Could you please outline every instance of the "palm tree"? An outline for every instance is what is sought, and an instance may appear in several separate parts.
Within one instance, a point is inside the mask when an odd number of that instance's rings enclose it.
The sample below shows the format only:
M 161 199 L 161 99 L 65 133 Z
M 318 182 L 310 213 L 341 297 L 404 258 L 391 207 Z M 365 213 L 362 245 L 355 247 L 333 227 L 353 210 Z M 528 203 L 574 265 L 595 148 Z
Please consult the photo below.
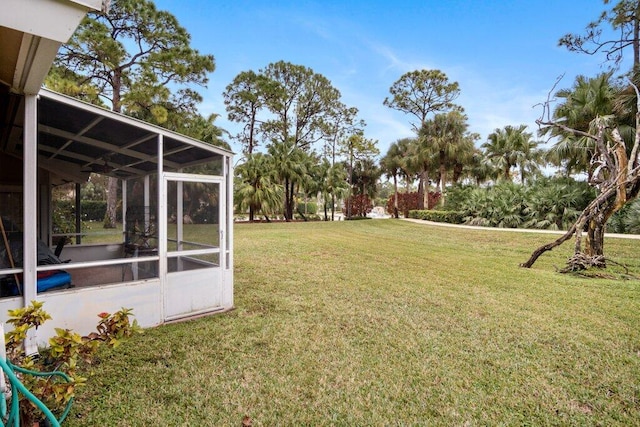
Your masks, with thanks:
M 324 213 L 324 220 L 328 221 L 328 203 L 331 202 L 332 221 L 335 218 L 333 217 L 335 200 L 344 197 L 348 190 L 347 175 L 343 162 L 332 165 L 326 159 L 316 167 L 317 174 L 317 189 L 320 196 L 323 201 Z
M 366 196 L 373 200 L 377 192 L 377 188 L 376 184 L 381 174 L 381 169 L 377 167 L 373 159 L 371 158 L 363 158 L 355 162 L 353 169 L 353 177 L 352 182 L 354 189 L 354 193 Z
M 511 155 L 511 150 L 509 146 L 508 136 L 506 129 L 501 129 L 497 128 L 488 136 L 488 140 L 480 146 L 485 150 L 485 156 L 494 164 L 495 168 L 502 171 L 501 175 L 506 180 L 511 180 L 510 170 L 515 162 Z
M 303 151 L 304 155 L 302 158 L 303 163 L 302 167 L 305 172 L 300 178 L 297 185 L 297 194 L 303 193 L 305 201 L 305 209 L 304 214 L 306 214 L 306 203 L 308 200 L 309 196 L 317 197 L 318 194 L 321 190 L 325 179 L 326 167 L 325 163 L 329 163 L 327 159 L 321 159 L 316 153 L 312 152 Z
M 414 154 L 417 150 L 418 142 L 416 138 L 404 138 L 397 141 L 396 144 L 398 148 L 399 162 L 400 171 L 405 181 L 405 191 L 409 193 L 411 184 L 415 182 L 419 174 L 419 166 L 416 155 Z
M 515 167 L 520 167 L 521 182 L 525 182 L 527 169 L 536 169 L 531 167 L 537 164 L 537 159 L 541 157 L 536 150 L 538 142 L 532 141 L 532 134 L 525 131 L 528 126 L 522 125 L 515 127 L 509 125 L 501 129 L 497 129 L 488 136 L 488 141 L 482 144 L 486 155 L 502 172 L 502 178 L 511 182 L 511 169 Z
M 523 142 L 522 151 L 518 153 L 517 165 L 520 170 L 520 179 L 523 186 L 530 177 L 541 176 L 541 166 L 546 165 L 545 157 L 546 151 L 538 148 L 540 142 L 538 141 L 529 140 Z
M 294 141 L 290 140 L 283 142 L 273 142 L 268 148 L 268 152 L 273 158 L 273 168 L 275 175 L 284 189 L 284 204 L 283 213 L 286 221 L 291 221 L 293 217 L 295 198 L 295 190 L 303 177 L 306 173 L 306 165 L 305 158 L 307 154 L 304 150 L 295 145 Z
M 350 176 L 349 182 L 350 186 L 349 196 L 347 200 L 346 209 L 346 217 L 350 218 L 355 215 L 364 215 L 362 208 L 362 203 L 373 200 L 377 192 L 377 182 L 381 174 L 381 169 L 377 167 L 372 157 L 365 157 L 364 158 L 356 160 L 349 172 Z M 345 163 L 347 169 L 350 166 Z
M 401 168 L 402 164 L 401 159 L 402 153 L 398 143 L 392 143 L 389 148 L 385 156 L 380 161 L 380 166 L 382 171 L 387 177 L 393 179 L 394 193 L 394 213 L 393 211 L 394 218 L 399 218 L 398 207 L 398 184 L 397 180 L 398 176 L 401 172 Z
M 268 220 L 267 213 L 271 213 L 278 205 L 282 203 L 282 194 L 275 180 L 273 161 L 271 156 L 260 153 L 255 153 L 248 156 L 247 161 L 236 168 L 236 172 L 239 179 L 236 192 L 236 203 L 241 211 L 249 208 L 249 220 L 253 222 L 256 212 L 262 212 Z
M 467 133 L 462 139 L 457 147 L 456 154 L 451 160 L 452 164 L 451 167 L 453 171 L 452 180 L 454 184 L 458 183 L 463 178 L 471 177 L 475 178 L 474 169 L 476 158 L 481 157 L 481 151 L 475 147 L 475 142 L 481 137 L 476 133 Z
M 437 171 L 437 152 L 429 136 L 423 135 L 414 140 L 414 143 L 409 146 L 407 164 L 412 166 L 417 173 L 418 181 L 418 209 L 423 209 L 428 208 L 428 198 L 430 179 Z
M 583 76 L 578 76 L 572 88 L 558 91 L 556 97 L 564 100 L 557 107 L 553 115 L 554 120 L 569 128 L 587 132 L 595 118 L 611 114 L 614 110 L 616 90 L 610 81 L 612 73 L 608 72 L 599 75 L 594 78 L 587 78 Z M 566 132 L 556 127 L 546 127 L 540 132 L 559 139 L 547 153 L 546 160 L 556 166 L 563 168 L 566 176 L 575 173 L 588 171 L 590 161 L 594 153 L 593 143 L 590 138 L 576 136 L 573 132 Z
M 459 111 L 455 110 L 450 112 L 436 115 L 433 119 L 426 121 L 420 131 L 420 135 L 430 145 L 437 159 L 439 180 L 438 181 L 438 187 L 441 193 L 444 193 L 444 189 L 447 181 L 447 169 L 453 164 L 455 160 L 463 151 L 464 135 L 468 126 L 466 122 L 467 117 Z
M 496 167 L 494 163 L 484 154 L 482 150 L 478 148 L 474 148 L 474 152 L 470 164 L 469 174 L 476 186 L 479 186 L 487 181 L 496 180 L 501 173 Z

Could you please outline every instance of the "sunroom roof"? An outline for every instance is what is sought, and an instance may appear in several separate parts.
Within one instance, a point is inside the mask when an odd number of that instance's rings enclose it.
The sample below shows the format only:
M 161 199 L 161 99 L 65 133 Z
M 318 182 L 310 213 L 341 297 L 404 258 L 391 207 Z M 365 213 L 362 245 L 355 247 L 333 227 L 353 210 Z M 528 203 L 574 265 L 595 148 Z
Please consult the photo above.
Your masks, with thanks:
M 92 171 L 124 179 L 147 175 L 157 171 L 157 158 L 158 136 L 163 135 L 163 165 L 165 171 L 176 171 L 183 168 L 215 161 L 233 154 L 229 151 L 167 130 L 42 88 L 38 96 L 38 166 L 62 176 L 70 176 L 77 180 Z M 13 132 L 9 132 L 7 141 L 2 142 L 7 153 L 17 155 L 21 152 L 22 132 L 14 132 L 23 127 L 20 123 L 14 123 Z M 14 117 L 19 121 L 24 114 L 19 112 Z M 16 105 L 17 110 L 22 110 L 22 105 Z

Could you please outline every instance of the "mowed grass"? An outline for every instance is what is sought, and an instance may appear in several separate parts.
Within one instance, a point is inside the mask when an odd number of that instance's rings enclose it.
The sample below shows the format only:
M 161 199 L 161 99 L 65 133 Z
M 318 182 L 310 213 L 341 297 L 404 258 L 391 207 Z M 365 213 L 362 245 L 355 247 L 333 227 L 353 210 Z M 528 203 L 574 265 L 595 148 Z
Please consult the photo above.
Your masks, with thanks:
M 89 373 L 89 385 L 83 389 L 67 426 L 117 425 L 122 426 L 239 426 L 245 416 L 256 426 L 293 425 L 466 425 L 636 425 L 640 419 L 640 281 L 589 279 L 555 273 L 554 265 L 562 268 L 572 249 L 571 243 L 544 255 L 531 270 L 518 267 L 536 247 L 553 240 L 556 236 L 493 231 L 455 229 L 391 220 L 326 223 L 244 224 L 235 226 L 235 311 L 155 328 L 112 351 L 103 352 Z M 640 240 L 608 239 L 605 249 L 609 257 L 630 267 L 630 273 L 640 277 Z

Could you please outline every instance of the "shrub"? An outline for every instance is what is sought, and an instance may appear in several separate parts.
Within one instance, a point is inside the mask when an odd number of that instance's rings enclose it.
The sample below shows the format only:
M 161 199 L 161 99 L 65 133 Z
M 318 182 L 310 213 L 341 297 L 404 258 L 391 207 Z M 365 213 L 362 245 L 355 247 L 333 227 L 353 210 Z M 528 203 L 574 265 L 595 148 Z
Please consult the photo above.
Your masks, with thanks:
M 628 204 L 627 214 L 624 219 L 625 228 L 624 232 L 627 233 L 640 234 L 640 200 L 637 199 L 634 201 L 625 205 L 625 208 Z
M 356 195 L 348 198 L 345 202 L 345 207 L 343 208 L 343 212 L 350 213 L 350 217 L 358 216 L 363 217 L 373 209 L 373 204 L 371 200 L 365 195 Z M 346 208 L 350 206 L 350 209 Z
M 106 201 L 84 200 L 81 202 L 82 218 L 83 220 L 94 221 L 100 221 L 103 219 L 106 212 L 107 205 Z
M 9 324 L 13 325 L 13 330 L 7 333 L 5 338 L 8 361 L 19 369 L 44 372 L 52 370 L 63 374 L 55 378 L 69 379 L 68 381 L 61 381 L 50 376 L 21 375 L 21 380 L 27 389 L 39 399 L 55 414 L 62 414 L 62 420 L 66 415 L 69 407 L 75 395 L 76 388 L 83 385 L 87 380 L 76 374 L 81 362 L 90 364 L 101 343 L 113 348 L 140 331 L 136 321 L 131 322 L 132 310 L 124 308 L 112 314 L 102 313 L 98 315 L 100 319 L 96 332 L 84 337 L 67 329 L 56 328 L 56 335 L 49 340 L 49 348 L 44 350 L 40 357 L 27 356 L 24 351 L 24 342 L 30 329 L 37 328 L 52 317 L 42 309 L 43 302 L 33 301 L 29 306 L 9 311 Z M 21 422 L 29 426 L 41 419 L 42 415 L 37 407 L 24 397 L 20 396 L 19 405 Z
M 53 201 L 52 222 L 53 232 L 56 234 L 73 233 L 75 232 L 75 205 L 70 201 L 64 200 Z
M 545 178 L 535 181 L 526 194 L 524 202 L 526 206 L 524 212 L 527 216 L 525 226 L 531 228 L 565 230 L 572 225 L 587 205 L 595 196 L 594 190 L 585 182 L 581 182 L 566 178 Z
M 607 224 L 608 231 L 616 233 L 623 233 L 640 234 L 640 198 L 628 203 L 610 218 Z
M 302 202 L 297 204 L 297 212 L 300 212 L 306 216 L 315 215 L 317 212 L 317 204 L 314 202 L 308 202 L 306 203 Z M 306 206 L 306 211 L 305 208 L 305 204 Z
M 408 193 L 398 193 L 398 212 L 405 217 L 408 217 L 410 210 L 418 209 L 418 192 L 410 192 Z M 394 215 L 394 195 L 392 194 L 389 198 L 386 205 L 386 210 L 390 215 Z
M 490 187 L 458 186 L 448 189 L 445 206 L 445 210 L 462 212 L 465 223 L 473 225 L 512 228 L 522 227 L 546 229 L 565 229 L 569 227 L 589 202 L 595 195 L 594 191 L 586 183 L 567 178 L 554 178 L 540 178 L 528 186 L 524 186 L 508 182 L 502 182 Z
M 472 192 L 473 192 L 479 189 L 479 187 L 472 185 L 458 185 L 453 186 L 446 189 L 446 194 L 444 206 L 444 210 L 453 211 L 459 211 L 463 209 Z
M 493 187 L 485 188 L 478 188 L 471 192 L 465 203 L 459 211 L 464 214 L 464 222 L 473 225 L 506 228 L 516 228 L 522 225 L 525 220 L 524 207 L 524 187 L 517 184 L 509 183 L 502 183 Z
M 456 224 L 463 224 L 463 214 L 459 212 L 453 211 L 427 210 L 412 210 L 408 213 L 410 218 L 419 219 L 437 222 Z
M 69 200 L 57 200 L 53 202 L 53 232 L 56 234 L 75 233 L 75 203 Z M 102 221 L 106 213 L 106 201 L 85 200 L 81 200 L 81 216 L 83 221 Z
M 408 219 L 410 210 L 417 210 L 419 205 L 419 192 L 410 192 L 408 193 L 398 193 L 398 212 Z M 431 208 L 437 205 L 441 197 L 441 193 L 430 191 L 428 199 L 428 208 Z M 387 201 L 386 210 L 390 215 L 394 215 L 394 195 L 392 194 Z
M 439 192 L 430 191 L 429 193 L 428 200 L 428 204 L 427 209 L 433 209 L 440 201 L 441 200 L 442 194 Z

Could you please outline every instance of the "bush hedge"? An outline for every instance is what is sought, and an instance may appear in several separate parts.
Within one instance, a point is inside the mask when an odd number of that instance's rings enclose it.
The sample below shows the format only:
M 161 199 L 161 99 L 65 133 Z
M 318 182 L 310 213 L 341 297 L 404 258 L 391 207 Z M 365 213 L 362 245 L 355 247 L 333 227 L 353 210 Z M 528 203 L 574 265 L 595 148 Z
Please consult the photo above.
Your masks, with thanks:
M 106 201 L 82 200 L 81 205 L 83 219 L 87 220 L 96 221 L 102 221 L 106 213 L 107 205 Z
M 465 223 L 471 225 L 506 228 L 524 228 L 566 230 L 571 226 L 584 208 L 595 196 L 594 190 L 585 182 L 563 177 L 543 177 L 531 182 L 525 186 L 510 182 L 501 182 L 487 187 L 465 186 L 455 186 L 448 189 L 444 210 L 462 212 Z
M 409 218 L 419 219 L 437 222 L 449 223 L 454 224 L 462 224 L 464 216 L 463 213 L 455 211 L 426 210 L 425 210 L 409 210 Z
M 419 202 L 420 200 L 418 192 L 411 192 L 407 193 L 398 193 L 398 212 L 406 218 L 409 218 L 409 212 L 418 208 Z M 439 201 L 441 197 L 441 193 L 439 192 L 430 191 L 428 198 L 428 208 L 434 207 Z M 392 193 L 387 201 L 386 208 L 387 213 L 394 216 L 394 211 L 395 195 Z
M 301 202 L 297 204 L 297 212 L 300 212 L 306 215 L 314 215 L 317 213 L 318 207 L 317 209 L 317 204 L 314 202 L 307 202 L 306 205 L 306 211 L 305 208 L 305 202 Z
M 106 201 L 85 200 L 81 200 L 81 204 L 82 220 L 89 221 L 103 221 L 105 214 L 107 205 Z M 61 215 L 67 218 L 72 218 L 74 214 L 74 202 L 69 200 L 60 200 L 54 202 L 54 209 Z

